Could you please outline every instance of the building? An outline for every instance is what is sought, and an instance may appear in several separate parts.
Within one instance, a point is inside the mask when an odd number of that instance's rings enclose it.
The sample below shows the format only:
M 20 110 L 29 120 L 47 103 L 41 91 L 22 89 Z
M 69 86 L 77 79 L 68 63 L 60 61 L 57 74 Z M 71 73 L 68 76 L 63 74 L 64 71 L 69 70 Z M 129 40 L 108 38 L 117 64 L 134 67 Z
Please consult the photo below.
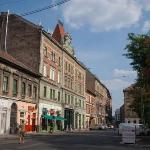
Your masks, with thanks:
M 16 133 L 17 125 L 21 123 L 23 121 L 25 121 L 25 130 L 28 131 L 36 131 L 37 121 L 38 117 L 37 113 L 38 113 L 37 109 L 38 99 L 38 91 L 39 79 L 40 75 L 36 73 L 30 68 L 29 68 L 17 60 L 6 52 L 1 49 L 0 50 L 0 134 Z
M 125 123 L 138 123 L 140 122 L 140 118 L 139 118 L 137 113 L 134 111 L 132 107 L 129 106 L 131 106 L 134 99 L 133 95 L 134 89 L 134 85 L 132 85 L 123 90 L 124 94 L 124 119 Z
M 125 117 L 124 104 L 120 107 L 120 122 L 123 123 L 125 122 Z
M 116 109 L 115 112 L 115 124 L 117 128 L 120 123 L 120 109 Z
M 86 73 L 86 127 L 87 129 L 92 126 L 96 124 L 96 101 L 95 96 L 96 98 L 95 91 L 95 77 L 87 68 Z
M 55 29 L 52 36 L 62 47 L 63 48 L 62 53 L 62 64 L 63 68 L 62 79 L 62 104 L 64 112 L 64 116 L 66 119 L 64 126 L 65 129 L 81 129 L 85 128 L 85 113 L 86 115 L 85 108 L 85 78 L 86 74 L 84 66 L 78 61 L 74 55 L 74 49 L 72 45 L 72 39 L 68 32 L 67 34 L 66 32 L 65 32 L 63 24 L 59 21 L 55 28 Z

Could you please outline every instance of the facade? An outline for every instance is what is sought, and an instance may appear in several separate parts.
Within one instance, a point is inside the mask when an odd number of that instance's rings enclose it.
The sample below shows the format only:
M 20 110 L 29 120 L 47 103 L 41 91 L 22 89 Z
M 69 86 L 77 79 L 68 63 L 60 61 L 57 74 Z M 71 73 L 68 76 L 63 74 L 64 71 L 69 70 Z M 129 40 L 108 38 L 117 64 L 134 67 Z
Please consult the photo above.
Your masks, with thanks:
M 71 36 L 67 33 L 65 31 L 62 23 L 59 20 L 58 24 L 57 24 L 52 36 L 63 48 L 62 55 L 62 63 L 63 67 L 62 72 L 62 105 L 64 112 L 64 116 L 66 119 L 66 121 L 64 123 L 64 129 L 84 129 L 85 127 L 85 113 L 86 115 L 85 108 L 85 78 L 86 74 L 85 69 L 81 63 L 74 57 L 74 49 L 73 49 L 71 41 L 72 41 Z
M 120 109 L 116 109 L 115 112 L 115 123 L 117 127 L 118 127 L 118 126 L 120 123 Z
M 140 119 L 137 114 L 130 106 L 132 103 L 134 99 L 133 96 L 134 85 L 132 85 L 127 88 L 123 90 L 124 94 L 124 117 L 125 117 L 124 119 L 125 123 L 139 123 L 140 121 Z
M 6 52 L 0 50 L 0 134 L 2 134 L 15 133 L 17 125 L 21 123 L 23 121 L 25 121 L 25 127 L 26 131 L 34 131 L 36 130 L 37 122 L 37 113 L 38 93 L 38 81 L 39 75 L 33 72 L 20 62 L 18 61 Z
M 100 80 L 96 78 L 95 80 L 96 100 L 96 117 L 97 115 L 96 119 L 97 117 L 96 121 L 97 119 L 96 123 L 99 124 L 106 124 L 106 117 L 108 114 L 106 112 L 106 107 L 107 101 L 109 101 L 108 97 L 107 88 L 99 81 Z
M 120 122 L 123 123 L 125 122 L 125 116 L 124 107 L 124 103 L 120 108 Z
M 96 101 L 95 96 L 96 98 L 95 91 L 95 77 L 87 68 L 86 73 L 86 128 L 89 129 L 87 128 L 91 127 L 96 124 Z

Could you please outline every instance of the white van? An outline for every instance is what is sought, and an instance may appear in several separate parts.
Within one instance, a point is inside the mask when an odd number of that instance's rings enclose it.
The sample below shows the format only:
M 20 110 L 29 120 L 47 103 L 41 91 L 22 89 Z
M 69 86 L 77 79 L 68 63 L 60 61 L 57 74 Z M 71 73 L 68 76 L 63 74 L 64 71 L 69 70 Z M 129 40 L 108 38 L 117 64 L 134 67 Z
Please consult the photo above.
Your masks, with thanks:
M 119 126 L 118 134 L 121 135 L 122 133 L 122 128 L 125 126 L 135 126 L 136 134 L 136 135 L 140 135 L 144 133 L 144 125 L 142 124 L 126 123 L 120 123 Z

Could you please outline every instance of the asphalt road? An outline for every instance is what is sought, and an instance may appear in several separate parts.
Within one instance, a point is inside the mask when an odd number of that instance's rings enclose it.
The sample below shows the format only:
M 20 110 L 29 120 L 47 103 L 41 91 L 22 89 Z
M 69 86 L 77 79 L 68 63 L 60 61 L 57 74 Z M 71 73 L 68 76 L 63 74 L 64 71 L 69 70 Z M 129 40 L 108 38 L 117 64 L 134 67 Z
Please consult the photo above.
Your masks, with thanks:
M 121 137 L 117 135 L 112 131 L 108 130 L 109 131 L 92 131 L 84 132 L 68 133 L 53 135 L 31 135 L 26 137 L 25 142 L 24 144 L 19 144 L 17 139 L 14 139 L 0 140 L 0 150 L 127 150 L 148 150 L 150 149 L 150 145 L 143 145 L 136 143 L 138 144 L 133 145 L 125 144 L 121 144 Z

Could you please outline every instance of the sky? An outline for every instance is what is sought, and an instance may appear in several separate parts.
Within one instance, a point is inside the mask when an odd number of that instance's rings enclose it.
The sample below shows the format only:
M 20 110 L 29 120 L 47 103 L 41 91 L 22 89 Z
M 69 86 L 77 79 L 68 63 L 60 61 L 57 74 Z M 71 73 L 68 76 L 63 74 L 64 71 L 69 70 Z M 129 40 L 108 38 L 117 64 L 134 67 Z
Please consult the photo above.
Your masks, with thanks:
M 128 33 L 132 33 L 141 34 L 147 33 L 150 29 L 150 0 L 71 0 L 66 3 L 62 5 L 43 11 L 30 15 L 24 17 L 36 24 L 42 25 L 45 30 L 52 33 L 59 19 L 63 22 L 66 32 L 69 32 L 72 38 L 72 43 L 75 50 L 75 56 L 85 64 L 90 70 L 92 72 L 105 84 L 111 93 L 112 99 L 113 112 L 123 104 L 123 89 L 129 86 L 135 82 L 136 78 L 136 72 L 132 70 L 132 67 L 130 66 L 131 60 L 127 59 L 123 54 L 126 53 L 125 47 L 129 41 L 128 40 Z M 63 0 L 0 0 L 0 12 L 9 10 L 10 13 L 15 13 L 19 15 L 27 12 L 41 8 Z

